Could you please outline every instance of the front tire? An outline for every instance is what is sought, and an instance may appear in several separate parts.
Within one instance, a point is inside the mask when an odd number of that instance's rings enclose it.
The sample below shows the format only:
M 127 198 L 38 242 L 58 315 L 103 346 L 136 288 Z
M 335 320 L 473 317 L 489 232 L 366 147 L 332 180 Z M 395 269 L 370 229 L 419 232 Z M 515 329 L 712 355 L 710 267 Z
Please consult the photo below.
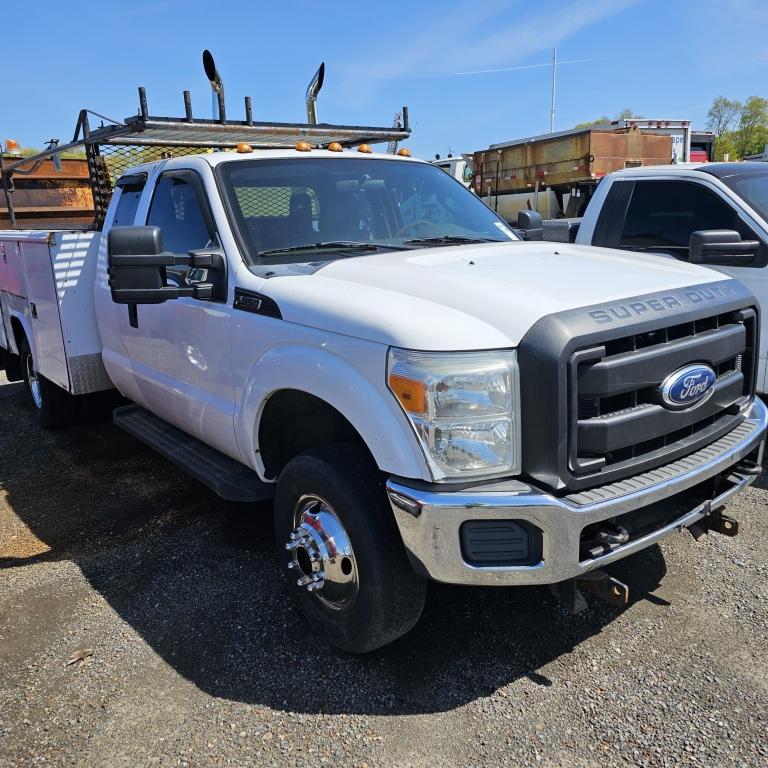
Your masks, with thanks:
M 317 633 L 334 645 L 348 652 L 365 653 L 388 644 L 409 631 L 419 619 L 425 602 L 426 581 L 415 573 L 408 560 L 376 468 L 361 448 L 343 443 L 318 448 L 295 457 L 286 466 L 279 477 L 274 506 L 276 538 L 281 564 L 300 609 Z
M 75 415 L 75 400 L 71 395 L 47 379 L 37 372 L 28 342 L 26 340 L 21 344 L 20 359 L 27 402 L 36 413 L 40 425 L 44 428 L 51 429 L 68 425 L 73 422 Z

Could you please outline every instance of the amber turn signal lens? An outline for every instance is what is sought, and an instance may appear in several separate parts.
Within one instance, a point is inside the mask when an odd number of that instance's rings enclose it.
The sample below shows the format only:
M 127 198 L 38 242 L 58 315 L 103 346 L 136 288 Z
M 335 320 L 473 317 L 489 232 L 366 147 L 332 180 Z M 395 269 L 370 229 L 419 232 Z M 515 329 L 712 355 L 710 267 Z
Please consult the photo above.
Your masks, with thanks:
M 370 146 L 366 144 L 361 144 L 358 148 L 358 152 L 367 153 L 372 153 L 372 150 Z
M 327 150 L 335 152 L 339 152 L 343 151 L 343 148 L 341 144 L 337 142 L 333 142 L 328 145 Z
M 407 148 L 401 148 L 395 153 L 399 156 L 406 157 L 411 157 L 411 151 Z
M 298 151 L 306 152 L 311 151 L 312 147 L 308 142 L 304 141 L 298 141 L 294 148 Z
M 396 374 L 392 374 L 389 378 L 389 384 L 392 391 L 396 396 L 405 410 L 411 413 L 418 414 L 426 414 L 426 389 L 424 383 Z
M 237 153 L 249 153 L 253 152 L 252 146 L 245 142 L 241 142 L 237 144 L 236 149 Z

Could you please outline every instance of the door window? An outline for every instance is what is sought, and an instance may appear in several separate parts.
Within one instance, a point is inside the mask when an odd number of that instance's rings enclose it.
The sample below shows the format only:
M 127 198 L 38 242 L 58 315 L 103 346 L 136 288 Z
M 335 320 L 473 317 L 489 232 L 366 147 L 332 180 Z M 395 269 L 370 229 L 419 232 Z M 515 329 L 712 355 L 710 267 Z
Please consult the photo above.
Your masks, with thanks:
M 636 181 L 629 203 L 619 244 L 620 248 L 634 250 L 664 252 L 687 261 L 691 233 L 700 230 L 726 229 L 739 231 L 743 239 L 755 239 L 754 235 L 739 217 L 734 208 L 712 191 L 700 184 L 680 181 Z
M 156 186 L 147 220 L 147 225 L 161 227 L 164 247 L 168 251 L 178 254 L 183 254 L 189 251 L 209 247 L 212 243 L 212 237 L 194 187 L 186 178 L 169 174 L 161 177 Z

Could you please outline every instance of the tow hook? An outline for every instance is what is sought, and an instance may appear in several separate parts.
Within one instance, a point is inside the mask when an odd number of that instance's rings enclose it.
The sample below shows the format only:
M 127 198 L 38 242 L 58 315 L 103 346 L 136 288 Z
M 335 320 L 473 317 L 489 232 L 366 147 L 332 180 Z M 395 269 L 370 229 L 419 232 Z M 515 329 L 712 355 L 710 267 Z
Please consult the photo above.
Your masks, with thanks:
M 696 541 L 700 540 L 702 536 L 710 532 L 719 533 L 724 536 L 733 537 L 737 535 L 739 531 L 739 525 L 738 521 L 722 513 L 722 510 L 711 511 L 697 522 L 687 528 Z
M 604 601 L 612 605 L 622 607 L 628 604 L 629 598 L 629 587 L 599 568 L 574 578 L 551 585 L 551 590 L 568 612 L 574 615 L 579 613 L 589 607 L 582 591 L 590 592 Z
M 597 525 L 590 527 L 591 535 L 581 545 L 581 557 L 593 559 L 612 551 L 629 542 L 630 534 L 626 528 L 614 522 L 605 521 Z

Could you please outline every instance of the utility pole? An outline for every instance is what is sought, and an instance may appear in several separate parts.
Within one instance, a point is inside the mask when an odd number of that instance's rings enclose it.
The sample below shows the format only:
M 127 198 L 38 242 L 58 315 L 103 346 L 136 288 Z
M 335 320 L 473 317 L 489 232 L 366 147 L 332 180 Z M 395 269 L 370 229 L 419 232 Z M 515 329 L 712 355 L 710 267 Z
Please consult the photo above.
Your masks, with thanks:
M 556 92 L 557 55 L 556 48 L 553 48 L 552 69 L 552 81 L 551 102 L 550 125 L 550 133 L 554 133 L 555 129 L 555 114 Z

